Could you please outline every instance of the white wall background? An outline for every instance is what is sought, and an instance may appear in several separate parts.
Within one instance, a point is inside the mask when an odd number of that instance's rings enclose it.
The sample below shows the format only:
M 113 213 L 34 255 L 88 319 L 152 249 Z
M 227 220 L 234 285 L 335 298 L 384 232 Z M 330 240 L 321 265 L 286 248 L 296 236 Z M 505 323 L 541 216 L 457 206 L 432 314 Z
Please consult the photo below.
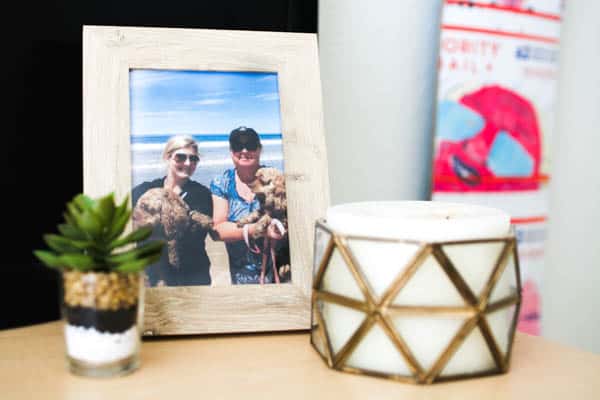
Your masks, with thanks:
M 559 84 L 559 109 L 557 135 L 553 142 L 553 149 L 549 239 L 547 245 L 546 267 L 542 288 L 542 332 L 546 337 L 600 353 L 600 24 L 597 19 L 600 14 L 600 1 L 567 1 L 561 35 L 560 73 Z
M 389 199 L 426 199 L 429 193 L 433 112 L 433 93 L 435 81 L 439 16 L 437 12 L 440 1 L 406 0 L 320 0 L 319 5 L 319 41 L 332 201 L 334 204 L 351 201 Z M 543 336 L 600 354 L 600 24 L 596 21 L 600 12 L 600 3 L 570 0 L 567 5 L 562 31 L 558 127 L 554 145 L 550 224 L 547 263 L 542 290 Z

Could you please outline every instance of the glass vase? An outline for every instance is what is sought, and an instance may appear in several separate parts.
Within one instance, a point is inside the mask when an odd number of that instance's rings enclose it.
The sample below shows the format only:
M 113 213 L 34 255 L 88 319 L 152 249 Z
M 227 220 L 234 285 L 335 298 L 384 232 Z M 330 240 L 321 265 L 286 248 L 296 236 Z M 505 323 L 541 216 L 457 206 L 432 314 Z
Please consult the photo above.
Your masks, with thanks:
M 69 370 L 76 375 L 96 377 L 106 377 L 122 375 L 133 371 L 139 367 L 140 338 L 142 326 L 144 296 L 143 273 L 94 272 L 64 271 L 62 275 L 61 307 L 64 324 L 64 333 L 66 348 L 66 356 Z

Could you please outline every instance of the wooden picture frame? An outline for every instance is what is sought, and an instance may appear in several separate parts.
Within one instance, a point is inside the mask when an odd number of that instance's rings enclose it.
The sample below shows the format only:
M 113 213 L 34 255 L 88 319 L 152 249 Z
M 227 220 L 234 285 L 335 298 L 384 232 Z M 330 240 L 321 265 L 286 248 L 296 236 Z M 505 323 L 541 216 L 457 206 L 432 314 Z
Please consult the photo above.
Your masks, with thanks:
M 233 285 L 229 287 L 180 286 L 145 289 L 144 335 L 167 335 L 291 330 L 310 329 L 310 313 L 314 222 L 323 216 L 329 203 L 329 190 L 316 34 L 186 29 L 83 26 L 83 129 L 84 193 L 96 197 L 113 191 L 119 200 L 130 194 L 132 188 L 130 131 L 129 70 L 136 69 L 206 71 L 235 71 L 276 72 L 278 77 L 281 125 L 287 196 L 292 278 L 290 283 L 275 285 Z

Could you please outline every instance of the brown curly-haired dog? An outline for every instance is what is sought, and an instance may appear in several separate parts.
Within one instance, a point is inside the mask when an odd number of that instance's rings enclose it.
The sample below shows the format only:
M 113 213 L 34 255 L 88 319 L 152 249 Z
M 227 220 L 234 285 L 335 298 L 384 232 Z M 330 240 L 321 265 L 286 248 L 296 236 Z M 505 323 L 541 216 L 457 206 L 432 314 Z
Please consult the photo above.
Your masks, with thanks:
M 255 180 L 248 185 L 255 195 L 260 204 L 260 208 L 238 221 L 237 225 L 240 227 L 247 224 L 256 222 L 256 228 L 253 237 L 255 238 L 264 237 L 267 228 L 270 224 L 273 218 L 278 219 L 287 230 L 287 204 L 284 175 L 278 169 L 265 167 L 258 169 L 255 175 Z
M 214 240 L 218 235 L 213 229 L 212 218 L 197 211 L 191 211 L 181 197 L 172 191 L 161 188 L 155 188 L 149 190 L 140 197 L 133 211 L 133 221 L 134 227 L 148 226 L 153 228 L 153 237 L 164 239 L 167 243 L 169 264 L 176 268 L 180 266 L 180 257 L 181 250 L 179 244 L 186 234 L 201 229 L 207 231 Z
M 261 275 L 260 282 L 264 283 L 264 278 L 266 266 L 266 252 L 270 249 L 275 282 L 280 284 L 280 278 L 276 264 L 274 244 L 266 236 L 267 229 L 275 220 L 279 222 L 278 226 L 281 234 L 285 235 L 287 231 L 287 203 L 285 183 L 285 178 L 283 173 L 274 168 L 263 167 L 257 170 L 254 181 L 247 185 L 254 192 L 256 198 L 260 204 L 260 208 L 237 222 L 238 227 L 242 227 L 247 224 L 256 223 L 253 238 L 256 239 L 264 237 L 263 262 L 261 268 Z M 281 270 L 286 276 L 290 275 L 290 268 L 284 266 Z

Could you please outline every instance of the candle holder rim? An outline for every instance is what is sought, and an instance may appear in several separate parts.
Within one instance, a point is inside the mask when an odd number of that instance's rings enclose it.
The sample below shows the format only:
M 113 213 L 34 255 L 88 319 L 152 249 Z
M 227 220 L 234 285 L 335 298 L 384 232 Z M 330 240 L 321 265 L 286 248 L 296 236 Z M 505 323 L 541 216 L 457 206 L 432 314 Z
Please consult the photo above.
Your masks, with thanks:
M 320 218 L 315 221 L 315 226 L 322 228 L 330 234 L 334 236 L 348 240 L 353 240 L 370 241 L 408 244 L 420 246 L 435 245 L 462 245 L 497 242 L 503 242 L 515 240 L 516 238 L 515 226 L 511 223 L 508 235 L 500 236 L 459 240 L 441 241 L 427 241 L 411 239 L 384 237 L 378 236 L 345 234 L 338 231 L 329 226 L 325 218 Z

